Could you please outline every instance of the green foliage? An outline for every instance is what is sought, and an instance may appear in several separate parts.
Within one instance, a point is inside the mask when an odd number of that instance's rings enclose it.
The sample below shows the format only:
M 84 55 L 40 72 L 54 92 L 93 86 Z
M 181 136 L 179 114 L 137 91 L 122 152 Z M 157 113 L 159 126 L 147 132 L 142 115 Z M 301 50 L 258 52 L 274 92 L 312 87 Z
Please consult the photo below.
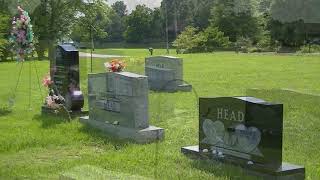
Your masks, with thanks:
M 198 29 L 191 26 L 189 26 L 185 28 L 185 29 L 178 37 L 173 43 L 173 46 L 176 47 L 178 52 L 182 52 L 183 51 L 188 53 L 195 52 L 197 51 L 202 44 L 204 44 L 205 40 L 205 38 L 204 34 L 198 34 Z
M 108 34 L 105 30 L 105 27 L 110 23 L 109 21 L 109 17 L 111 12 L 109 8 L 103 1 L 99 0 L 96 0 L 89 4 L 83 3 L 81 3 L 77 8 L 77 13 L 82 15 L 76 17 L 75 22 L 76 23 L 72 23 L 73 25 L 71 36 L 72 39 L 81 42 L 91 42 L 91 34 L 94 38 L 94 40 L 99 42 L 104 41 Z
M 125 32 L 125 38 L 127 42 L 136 43 L 142 42 L 146 39 L 150 38 L 150 36 L 152 32 L 151 26 L 151 22 L 153 17 L 152 14 L 152 10 L 144 5 L 138 5 L 134 11 L 127 17 L 127 28 Z
M 127 14 L 127 7 L 124 3 L 123 1 L 116 1 L 112 6 L 112 8 L 110 12 L 110 21 L 108 25 L 107 24 L 106 32 L 108 32 L 108 41 L 115 42 L 119 42 L 124 40 L 124 38 L 123 36 L 126 29 L 126 22 L 125 22 Z
M 211 12 L 211 22 L 213 26 L 218 27 L 220 31 L 224 32 L 225 35 L 229 37 L 231 42 L 236 42 L 238 38 L 243 37 L 247 37 L 253 40 L 251 41 L 256 41 L 260 31 L 259 27 L 258 20 L 254 15 L 255 9 L 252 4 L 251 0 L 216 0 Z
M 235 43 L 234 44 L 235 47 L 237 52 L 240 51 L 246 53 L 250 50 L 248 49 L 251 48 L 253 44 L 251 39 L 249 38 L 243 37 L 239 37 Z
M 305 45 L 300 48 L 299 53 L 320 53 L 320 45 L 312 44 L 314 45 Z
M 79 7 L 79 0 L 58 0 L 60 1 L 54 0 L 41 0 L 41 3 L 36 7 L 34 11 L 31 15 L 31 19 L 33 20 L 34 30 L 38 44 L 35 45 L 36 49 L 39 59 L 41 59 L 44 54 L 45 49 L 49 48 L 49 54 L 50 58 L 53 58 L 53 46 L 59 41 L 65 38 L 70 33 L 72 25 L 75 20 L 75 16 L 77 9 L 75 8 Z
M 6 60 L 10 53 L 10 49 L 8 40 L 9 36 L 10 28 L 10 19 L 9 15 L 4 12 L 1 12 L 0 10 L 0 25 L 1 23 L 0 30 L 0 60 Z
M 218 28 L 210 26 L 203 31 L 199 32 L 198 28 L 195 28 L 191 26 L 188 26 L 178 37 L 173 43 L 173 46 L 176 47 L 178 52 L 179 52 L 183 51 L 188 53 L 199 52 L 210 52 L 214 51 L 214 49 L 221 47 L 227 47 L 229 44 L 229 38 L 224 36 L 224 33 L 218 30 Z
M 224 48 L 229 46 L 230 42 L 229 43 L 229 38 L 224 36 L 224 33 L 220 31 L 219 30 L 217 27 L 210 26 L 204 30 L 203 34 L 204 38 L 203 47 L 204 47 L 206 52 L 210 52 L 217 48 Z

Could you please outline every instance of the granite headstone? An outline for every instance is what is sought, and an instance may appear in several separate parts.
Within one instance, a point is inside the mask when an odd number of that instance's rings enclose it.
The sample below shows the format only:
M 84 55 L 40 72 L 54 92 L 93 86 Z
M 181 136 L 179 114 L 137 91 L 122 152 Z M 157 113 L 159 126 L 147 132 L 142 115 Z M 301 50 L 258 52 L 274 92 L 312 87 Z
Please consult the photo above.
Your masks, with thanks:
M 70 110 L 76 111 L 80 111 L 84 104 L 84 98 L 80 89 L 80 83 L 79 60 L 79 53 L 77 49 L 73 45 L 69 44 L 63 44 L 57 46 L 55 60 L 51 61 L 50 66 L 51 72 L 50 70 L 51 78 L 55 83 L 57 93 L 61 95 L 65 98 L 66 102 L 66 107 Z
M 102 130 L 112 135 L 119 137 L 119 138 L 132 139 L 138 142 L 144 143 L 163 138 L 164 134 L 164 130 L 160 128 L 154 127 L 149 125 L 148 102 L 148 81 L 146 76 L 136 74 L 127 72 L 122 72 L 118 73 L 112 73 L 90 74 L 88 79 L 89 103 L 89 117 L 81 118 L 81 121 L 93 126 L 97 126 Z
M 167 56 L 156 56 L 154 57 L 150 57 L 146 58 L 145 63 L 145 73 L 148 78 L 149 85 L 151 90 L 162 91 L 191 91 L 192 87 L 192 86 L 184 83 L 183 78 L 183 59 L 175 57 Z
M 223 160 L 223 162 L 239 165 L 246 168 L 250 171 L 258 174 L 258 176 L 267 177 L 271 179 L 279 179 L 289 177 L 294 177 L 297 179 L 303 179 L 305 171 L 303 167 L 283 163 L 282 159 L 283 127 L 283 105 L 276 103 L 270 103 L 263 100 L 252 97 L 222 97 L 218 98 L 200 98 L 199 103 L 199 146 L 182 147 L 182 153 L 189 154 L 203 155 L 218 160 Z

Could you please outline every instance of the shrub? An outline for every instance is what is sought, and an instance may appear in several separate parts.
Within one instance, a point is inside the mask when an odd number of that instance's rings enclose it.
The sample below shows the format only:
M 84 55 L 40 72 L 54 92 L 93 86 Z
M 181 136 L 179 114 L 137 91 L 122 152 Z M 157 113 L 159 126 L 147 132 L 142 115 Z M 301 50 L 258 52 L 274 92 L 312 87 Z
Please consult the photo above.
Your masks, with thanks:
M 229 38 L 224 36 L 224 33 L 220 31 L 219 31 L 217 27 L 211 27 L 209 26 L 208 28 L 204 30 L 205 31 L 199 34 L 202 41 L 199 42 L 202 42 L 204 47 L 205 47 L 205 51 L 209 51 L 210 52 L 214 50 L 216 48 L 221 48 L 228 47 L 230 43 Z
M 246 53 L 250 50 L 248 49 L 252 47 L 252 42 L 250 38 L 240 37 L 235 43 L 234 45 L 237 52 L 240 51 Z
M 9 55 L 10 55 L 10 51 L 9 46 L 8 37 L 10 29 L 10 20 L 9 16 L 2 13 L 0 13 L 0 25 L 1 23 L 0 30 L 0 60 L 6 60 Z
M 183 51 L 187 53 L 189 53 L 196 52 L 200 45 L 203 40 L 203 38 L 202 36 L 198 36 L 197 31 L 198 33 L 198 29 L 191 26 L 189 26 L 185 28 L 185 29 L 177 38 L 173 43 L 173 46 L 176 47 L 178 52 L 182 52 Z
M 299 52 L 302 53 L 320 53 L 320 45 L 315 45 L 316 44 L 312 45 L 305 45 L 300 48 Z
M 198 29 L 191 26 L 189 26 L 183 31 L 173 43 L 173 46 L 177 48 L 177 52 L 181 52 L 183 51 L 187 53 L 200 52 L 210 52 L 214 50 L 216 48 L 226 47 L 230 44 L 229 39 L 229 38 L 224 36 L 224 33 L 218 30 L 218 28 L 214 27 L 209 27 L 203 31 L 199 32 L 198 33 Z

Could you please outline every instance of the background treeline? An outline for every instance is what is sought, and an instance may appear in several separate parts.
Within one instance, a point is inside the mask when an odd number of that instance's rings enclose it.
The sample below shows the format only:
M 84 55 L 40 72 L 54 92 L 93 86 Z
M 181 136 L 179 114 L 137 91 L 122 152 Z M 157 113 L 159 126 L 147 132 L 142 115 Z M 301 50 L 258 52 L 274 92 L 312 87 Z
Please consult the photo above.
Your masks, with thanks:
M 298 49 L 302 46 L 316 42 L 320 35 L 320 0 L 314 0 L 188 0 L 163 0 L 159 8 L 151 9 L 143 5 L 138 5 L 135 10 L 129 13 L 125 4 L 121 1 L 117 2 L 110 6 L 103 0 L 92 0 L 88 2 L 81 0 L 21 0 L 20 2 L 31 13 L 36 39 L 36 51 L 39 57 L 43 57 L 48 48 L 50 57 L 57 42 L 72 40 L 77 42 L 89 44 L 93 38 L 96 44 L 106 44 L 124 42 L 134 44 L 165 44 L 167 37 L 171 45 L 177 48 L 177 52 L 208 52 L 219 49 L 233 49 L 239 51 L 251 51 L 255 52 L 288 49 Z M 0 20 L 1 24 L 0 31 L 0 56 L 8 56 L 8 45 L 6 40 L 10 30 L 10 20 L 17 3 L 13 0 L 0 0 Z M 312 46 L 302 47 L 310 51 Z

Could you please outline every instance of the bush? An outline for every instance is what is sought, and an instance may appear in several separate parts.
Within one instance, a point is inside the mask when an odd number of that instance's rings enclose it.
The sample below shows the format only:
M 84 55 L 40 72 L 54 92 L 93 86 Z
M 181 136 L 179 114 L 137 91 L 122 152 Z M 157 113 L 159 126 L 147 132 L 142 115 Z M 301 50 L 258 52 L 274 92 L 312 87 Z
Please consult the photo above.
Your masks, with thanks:
M 10 20 L 9 16 L 2 13 L 0 13 L 0 25 L 1 23 L 0 30 L 0 60 L 6 60 L 9 55 L 10 55 L 10 51 L 9 46 L 8 37 L 10 29 Z
M 208 28 L 203 31 L 205 32 L 200 33 L 200 36 L 202 40 L 203 45 L 201 46 L 205 47 L 204 51 L 208 52 L 212 52 L 214 49 L 219 48 L 224 48 L 229 46 L 230 42 L 228 37 L 225 37 L 223 32 L 219 31 L 217 27 L 208 27 Z
M 185 28 L 185 29 L 178 37 L 173 43 L 173 46 L 177 48 L 177 52 L 181 52 L 183 51 L 186 53 L 190 53 L 195 52 L 198 50 L 202 43 L 201 42 L 203 41 L 203 37 L 202 36 L 198 36 L 198 29 L 191 26 L 189 26 Z
M 320 53 L 320 45 L 305 45 L 301 47 L 299 51 L 299 53 Z
M 239 51 L 245 53 L 247 53 L 252 46 L 252 42 L 250 38 L 240 37 L 235 43 L 234 45 L 237 52 Z
M 173 46 L 177 48 L 177 52 L 193 53 L 196 52 L 211 52 L 216 48 L 226 47 L 230 44 L 229 39 L 229 38 L 224 36 L 224 33 L 218 30 L 218 28 L 214 27 L 209 27 L 203 31 L 199 32 L 198 33 L 198 29 L 191 26 L 189 26 L 183 31 L 173 43 Z
M 9 57 L 11 53 L 9 43 L 6 39 L 0 39 L 0 60 L 5 60 Z

